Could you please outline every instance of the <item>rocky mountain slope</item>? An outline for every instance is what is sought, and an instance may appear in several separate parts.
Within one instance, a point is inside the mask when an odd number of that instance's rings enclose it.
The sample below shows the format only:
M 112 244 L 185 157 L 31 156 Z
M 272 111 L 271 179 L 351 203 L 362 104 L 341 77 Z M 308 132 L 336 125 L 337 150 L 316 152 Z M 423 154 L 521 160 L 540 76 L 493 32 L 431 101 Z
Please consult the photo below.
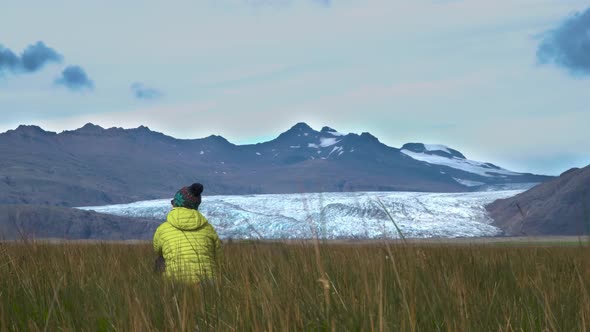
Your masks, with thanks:
M 557 178 L 539 185 L 529 190 L 510 198 L 497 200 L 486 207 L 491 216 L 495 220 L 495 225 L 503 229 L 506 235 L 577 235 L 588 234 L 590 227 L 590 165 L 581 169 L 572 169 L 562 174 Z
M 161 222 L 151 219 L 123 217 L 103 214 L 90 211 L 84 211 L 70 208 L 47 206 L 25 205 L 0 205 L 0 240 L 23 240 L 46 239 L 91 240 L 150 240 L 153 236 L 154 231 Z

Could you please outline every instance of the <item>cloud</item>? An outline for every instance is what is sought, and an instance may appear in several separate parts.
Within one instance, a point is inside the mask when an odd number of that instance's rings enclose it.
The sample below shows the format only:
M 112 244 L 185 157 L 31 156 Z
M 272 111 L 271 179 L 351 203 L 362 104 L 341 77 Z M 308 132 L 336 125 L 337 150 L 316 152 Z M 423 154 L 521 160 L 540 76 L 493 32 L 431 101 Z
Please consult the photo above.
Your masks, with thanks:
M 37 43 L 30 45 L 24 50 L 20 56 L 16 54 L 11 50 L 0 45 L 0 73 L 7 71 L 11 72 L 15 74 L 22 73 L 31 73 L 39 71 L 48 63 L 59 63 L 63 61 L 63 56 L 51 48 L 46 46 L 42 41 L 38 41 Z
M 553 63 L 559 66 L 567 69 L 573 74 L 579 74 L 590 75 L 590 7 L 582 13 L 578 12 L 568 18 L 558 27 L 545 33 L 542 41 L 537 50 L 537 58 L 540 64 L 544 64 Z
M 13 53 L 10 49 L 2 48 L 4 47 L 0 46 L 0 73 L 5 70 L 8 70 L 13 72 L 17 70 L 17 69 L 20 65 L 21 61 L 19 57 Z
M 163 94 L 160 90 L 150 87 L 146 86 L 142 83 L 136 82 L 131 85 L 131 89 L 133 94 L 137 99 L 146 100 L 150 100 L 162 98 Z
M 64 57 L 51 48 L 47 47 L 43 42 L 40 41 L 33 45 L 29 45 L 24 51 L 21 57 L 22 67 L 28 72 L 34 72 L 42 68 L 46 63 L 51 62 L 61 62 Z
M 34 44 L 27 46 L 20 55 L 15 53 L 11 49 L 0 46 L 0 76 L 5 72 L 9 72 L 15 74 L 30 73 L 39 72 L 47 63 L 61 63 L 64 57 L 52 48 L 48 47 L 44 42 L 39 41 Z M 95 86 L 82 68 L 78 66 L 67 66 L 62 73 L 53 83 L 64 86 L 71 90 L 80 90 L 87 89 L 92 90 Z
M 64 86 L 71 90 L 77 91 L 86 89 L 91 90 L 94 88 L 94 84 L 92 80 L 90 80 L 85 71 L 79 66 L 67 66 L 63 71 L 61 76 L 55 80 L 55 84 Z

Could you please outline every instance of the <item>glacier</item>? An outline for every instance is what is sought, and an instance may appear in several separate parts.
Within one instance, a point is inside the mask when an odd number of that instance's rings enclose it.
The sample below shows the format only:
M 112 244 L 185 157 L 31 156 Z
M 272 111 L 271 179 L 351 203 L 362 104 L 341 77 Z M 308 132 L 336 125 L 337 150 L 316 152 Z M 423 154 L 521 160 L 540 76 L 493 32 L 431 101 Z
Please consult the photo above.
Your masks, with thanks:
M 480 237 L 501 235 L 501 230 L 494 226 L 484 207 L 497 199 L 511 197 L 525 190 L 504 190 L 498 191 L 460 193 L 382 192 L 310 193 L 288 194 L 213 196 L 203 196 L 200 210 L 215 228 L 222 239 L 306 239 L 318 237 L 324 239 L 367 239 L 400 238 L 392 219 L 398 226 L 405 238 L 435 238 Z M 171 208 L 170 199 L 161 199 L 124 204 L 100 206 L 77 207 L 80 209 L 121 216 L 139 217 L 164 220 Z M 385 206 L 391 218 L 383 209 L 380 202 Z

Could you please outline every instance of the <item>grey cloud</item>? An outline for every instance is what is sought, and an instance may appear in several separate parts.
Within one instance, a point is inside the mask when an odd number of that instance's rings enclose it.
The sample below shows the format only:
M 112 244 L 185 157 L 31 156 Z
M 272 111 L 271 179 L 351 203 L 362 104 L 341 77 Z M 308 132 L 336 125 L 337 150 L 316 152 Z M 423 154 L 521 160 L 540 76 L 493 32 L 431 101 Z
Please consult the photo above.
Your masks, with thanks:
M 567 69 L 573 74 L 582 74 L 586 75 L 590 74 L 590 7 L 582 13 L 577 13 L 569 17 L 558 27 L 545 33 L 541 42 L 537 50 L 537 60 L 542 64 L 554 63 L 559 66 Z
M 43 42 L 40 41 L 35 44 L 29 45 L 20 56 L 16 54 L 11 50 L 0 45 L 0 73 L 7 71 L 17 74 L 20 73 L 32 73 L 38 71 L 43 68 L 46 64 L 51 62 L 58 63 L 62 62 L 63 56 L 51 48 L 46 46 Z
M 40 41 L 35 44 L 28 46 L 24 51 L 21 57 L 22 66 L 25 70 L 29 72 L 33 72 L 38 70 L 42 68 L 46 63 L 51 62 L 61 62 L 64 58 L 54 50 L 46 46 L 43 42 Z
M 86 89 L 91 90 L 94 88 L 94 83 L 89 78 L 84 70 L 79 66 L 67 66 L 63 71 L 61 76 L 55 80 L 55 84 L 62 85 L 71 90 L 77 91 Z
M 131 85 L 131 89 L 134 96 L 138 99 L 147 100 L 158 99 L 162 97 L 164 95 L 161 91 L 151 87 L 146 86 L 142 83 L 136 82 Z
M 16 70 L 20 63 L 20 58 L 9 49 L 3 48 L 0 45 L 0 73 L 5 70 L 16 71 Z

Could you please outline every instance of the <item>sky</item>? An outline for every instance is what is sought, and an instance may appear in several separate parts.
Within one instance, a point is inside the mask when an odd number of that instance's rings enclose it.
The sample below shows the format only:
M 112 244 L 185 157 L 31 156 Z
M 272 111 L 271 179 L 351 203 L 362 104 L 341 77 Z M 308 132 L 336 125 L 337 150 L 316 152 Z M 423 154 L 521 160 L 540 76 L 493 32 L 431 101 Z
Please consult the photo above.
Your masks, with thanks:
M 370 132 L 386 144 L 398 148 L 407 142 L 443 144 L 459 150 L 471 159 L 491 162 L 516 171 L 556 175 L 572 167 L 590 165 L 590 110 L 587 105 L 590 86 L 590 6 L 586 0 L 410 0 L 230 0 L 152 1 L 148 0 L 104 1 L 55 0 L 51 1 L 0 1 L 0 133 L 26 123 L 57 132 L 79 128 L 89 122 L 106 127 L 134 128 L 143 125 L 177 138 L 197 138 L 220 134 L 236 145 L 268 141 L 298 122 L 305 122 L 317 130 L 327 125 L 341 132 Z

